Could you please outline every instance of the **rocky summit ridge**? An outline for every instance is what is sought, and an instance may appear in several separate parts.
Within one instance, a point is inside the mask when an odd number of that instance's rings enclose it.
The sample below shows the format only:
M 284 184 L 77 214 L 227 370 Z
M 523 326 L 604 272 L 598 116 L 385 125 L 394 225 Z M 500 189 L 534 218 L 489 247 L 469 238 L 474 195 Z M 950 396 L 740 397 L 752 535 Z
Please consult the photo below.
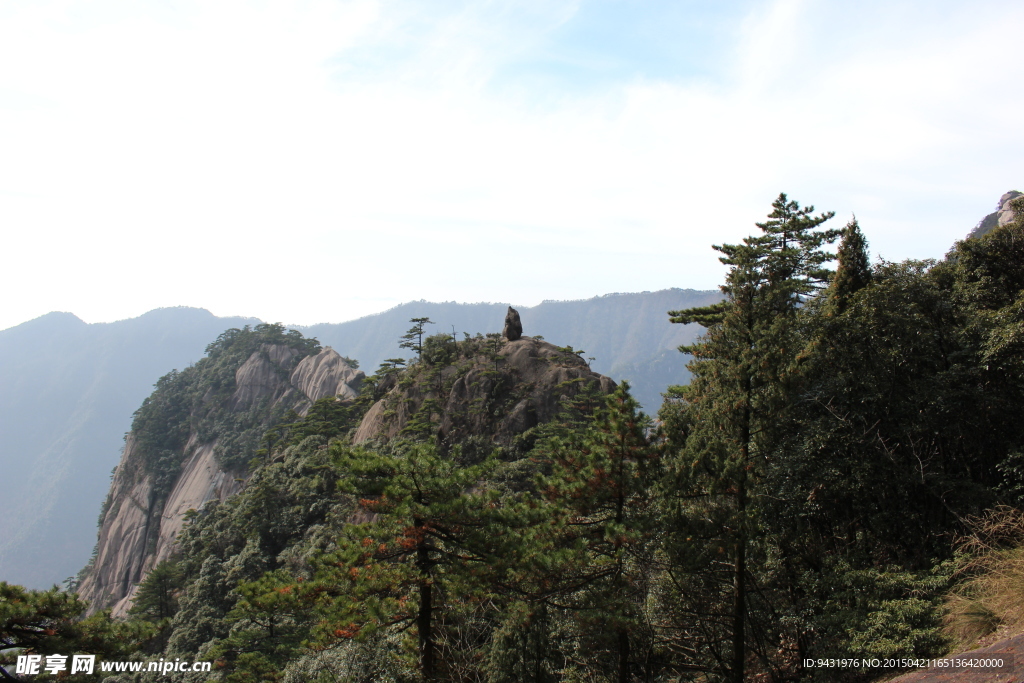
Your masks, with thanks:
M 332 396 L 345 401 L 356 397 L 365 373 L 353 368 L 330 346 L 309 354 L 291 344 L 262 343 L 228 374 L 229 384 L 219 396 L 215 381 L 206 380 L 202 397 L 195 400 L 188 416 L 190 425 L 180 447 L 171 451 L 169 457 L 180 459 L 168 486 L 166 473 L 146 465 L 153 457 L 152 435 L 144 434 L 138 418 L 127 436 L 121 460 L 113 474 L 110 490 L 101 518 L 98 543 L 91 565 L 85 570 L 77 592 L 90 603 L 92 611 L 111 607 L 114 616 L 125 616 L 139 583 L 156 564 L 172 556 L 176 551 L 175 539 L 188 517 L 210 500 L 224 500 L 240 491 L 246 483 L 246 467 L 225 462 L 224 447 L 235 435 L 228 429 L 212 429 L 202 421 L 210 411 L 229 424 L 262 432 L 262 428 L 291 409 L 303 416 L 317 399 Z M 169 404 L 170 400 L 159 384 L 154 396 Z M 161 416 L 175 414 L 164 406 Z
M 368 410 L 353 437 L 355 443 L 371 440 L 387 441 L 417 430 L 428 432 L 442 444 L 455 444 L 475 436 L 486 436 L 496 445 L 511 446 L 516 437 L 537 425 L 551 420 L 559 409 L 560 402 L 589 390 L 603 394 L 611 393 L 617 385 L 610 378 L 592 371 L 585 360 L 569 347 L 560 347 L 541 339 L 522 336 L 510 341 L 493 336 L 467 339 L 451 346 L 442 361 L 436 355 L 411 368 L 403 378 L 393 381 L 380 398 Z
M 416 350 L 419 358 L 405 367 L 396 359 L 369 379 L 334 350 L 275 326 L 258 326 L 255 331 L 230 330 L 208 348 L 208 356 L 189 369 L 164 376 L 136 414 L 101 517 L 98 543 L 91 563 L 82 573 L 77 592 L 96 610 L 111 608 L 114 617 L 127 615 L 139 585 L 156 565 L 177 555 L 177 536 L 193 515 L 203 515 L 206 502 L 227 500 L 245 488 L 268 429 L 307 414 L 316 401 L 331 397 L 354 410 L 358 425 L 348 435 L 354 443 L 408 438 L 433 440 L 445 451 L 458 444 L 474 443 L 483 453 L 498 445 L 514 452 L 534 427 L 554 419 L 566 404 L 590 402 L 584 410 L 591 410 L 617 386 L 611 379 L 591 370 L 582 352 L 521 334 L 521 325 L 512 325 L 502 334 L 467 336 L 462 340 L 442 334 L 426 338 Z
M 989 214 L 979 222 L 969 235 L 970 238 L 978 238 L 987 234 L 996 228 L 1010 223 L 1016 217 L 1015 200 L 1024 195 L 1020 191 L 1011 190 L 1001 196 L 995 211 Z
M 0 333 L 0 415 L 0 465 L 13 485 L 0 502 L 0 575 L 9 582 L 40 589 L 60 582 L 86 564 L 96 540 L 96 515 L 110 488 L 110 474 L 121 458 L 133 413 L 153 390 L 154 383 L 172 368 L 185 368 L 203 358 L 206 345 L 227 329 L 261 325 L 262 321 L 250 318 L 219 318 L 204 310 L 180 307 L 155 310 L 137 318 L 111 323 L 85 323 L 69 313 L 52 313 Z M 700 326 L 668 325 L 665 311 L 712 304 L 721 298 L 721 292 L 674 289 L 655 292 L 613 294 L 575 301 L 551 301 L 518 310 L 527 322 L 527 333 L 583 347 L 594 371 L 630 382 L 633 395 L 651 412 L 656 411 L 666 386 L 687 382 L 686 359 L 676 348 L 694 342 Z M 399 347 L 399 337 L 410 317 L 429 316 L 428 333 L 455 330 L 461 340 L 464 331 L 501 332 L 508 304 L 460 304 L 410 302 L 383 313 L 347 322 L 294 329 L 361 361 L 363 368 L 374 369 L 387 358 L 409 355 Z

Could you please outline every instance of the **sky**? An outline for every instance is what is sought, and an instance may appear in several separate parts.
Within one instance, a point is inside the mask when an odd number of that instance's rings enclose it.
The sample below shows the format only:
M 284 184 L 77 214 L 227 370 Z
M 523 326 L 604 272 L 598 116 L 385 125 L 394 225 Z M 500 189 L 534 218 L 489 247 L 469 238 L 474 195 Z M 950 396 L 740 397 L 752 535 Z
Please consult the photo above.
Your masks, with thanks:
M 856 214 L 876 259 L 939 258 L 1011 189 L 1024 190 L 1024 89 L 1024 5 L 1015 0 L 865 0 L 855 3 L 818 0 L 441 0 L 335 1 L 5 0 L 0 6 L 0 330 L 57 310 L 99 323 L 133 317 L 157 307 L 185 305 L 291 324 L 346 321 L 412 300 L 535 303 L 677 287 L 713 290 L 725 274 L 711 246 L 752 235 L 779 193 L 835 215 L 836 228 Z

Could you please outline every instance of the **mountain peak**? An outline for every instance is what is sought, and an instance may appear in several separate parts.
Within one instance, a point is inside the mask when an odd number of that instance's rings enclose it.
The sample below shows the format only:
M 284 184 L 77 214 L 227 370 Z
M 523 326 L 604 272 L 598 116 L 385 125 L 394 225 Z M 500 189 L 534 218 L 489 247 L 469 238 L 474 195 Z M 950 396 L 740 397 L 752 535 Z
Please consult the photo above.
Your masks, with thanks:
M 986 216 L 970 233 L 969 237 L 976 238 L 981 237 L 995 228 L 1006 224 L 1012 221 L 1015 217 L 1015 213 L 1011 205 L 1012 201 L 1022 195 L 1020 191 L 1012 190 L 1002 195 L 994 212 Z

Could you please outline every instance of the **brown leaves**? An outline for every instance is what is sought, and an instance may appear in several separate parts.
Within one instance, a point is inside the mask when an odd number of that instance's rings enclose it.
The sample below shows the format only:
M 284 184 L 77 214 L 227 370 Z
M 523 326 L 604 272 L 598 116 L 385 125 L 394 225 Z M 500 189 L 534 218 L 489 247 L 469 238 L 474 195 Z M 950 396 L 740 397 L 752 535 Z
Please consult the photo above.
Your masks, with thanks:
M 354 624 L 349 624 L 343 628 L 334 630 L 333 635 L 339 638 L 350 639 L 356 637 L 361 629 L 361 626 Z

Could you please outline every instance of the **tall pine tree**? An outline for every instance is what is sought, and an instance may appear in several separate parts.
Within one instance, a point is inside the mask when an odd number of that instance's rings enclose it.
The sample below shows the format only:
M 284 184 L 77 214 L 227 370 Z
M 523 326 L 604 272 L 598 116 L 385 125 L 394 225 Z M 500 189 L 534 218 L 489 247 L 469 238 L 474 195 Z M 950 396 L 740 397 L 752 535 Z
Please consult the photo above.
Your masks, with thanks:
M 370 521 L 348 525 L 335 553 L 317 559 L 314 579 L 294 588 L 321 619 L 313 634 L 322 647 L 354 638 L 365 638 L 379 631 L 412 630 L 416 635 L 416 659 L 424 682 L 445 677 L 444 624 L 466 604 L 477 598 L 490 568 L 496 564 L 488 554 L 493 530 L 488 521 L 496 496 L 490 489 L 477 490 L 495 464 L 492 458 L 472 467 L 459 467 L 457 455 L 443 459 L 432 444 L 398 442 L 384 452 L 335 444 L 331 450 L 342 478 L 338 487 L 357 496 L 361 517 Z
M 611 680 L 628 683 L 639 659 L 632 652 L 631 635 L 638 630 L 652 563 L 655 518 L 653 486 L 660 472 L 660 453 L 649 437 L 650 423 L 624 381 L 608 398 L 587 427 L 541 443 L 537 456 L 551 473 L 538 479 L 538 490 L 545 500 L 540 514 L 547 522 L 536 525 L 524 541 L 542 561 L 530 573 L 534 585 L 525 591 L 538 600 L 571 616 L 578 624 L 578 640 L 586 645 L 588 658 L 606 660 L 600 668 L 616 672 Z
M 843 230 L 837 254 L 838 265 L 830 287 L 829 299 L 838 312 L 844 310 L 851 296 L 869 284 L 871 280 L 871 272 L 866 240 L 860 230 L 855 216 Z
M 689 366 L 694 378 L 683 399 L 688 433 L 676 467 L 677 507 L 675 554 L 679 557 L 707 557 L 701 566 L 690 564 L 690 570 L 720 573 L 716 568 L 729 565 L 729 585 L 719 578 L 722 600 L 728 603 L 710 611 L 729 613 L 726 621 L 706 614 L 696 630 L 709 634 L 709 649 L 717 660 L 708 664 L 738 683 L 743 682 L 748 652 L 748 552 L 757 535 L 757 507 L 763 493 L 758 480 L 786 429 L 788 403 L 798 371 L 796 357 L 800 346 L 796 312 L 810 295 L 825 286 L 831 272 L 824 265 L 834 257 L 822 247 L 838 238 L 840 230 L 816 230 L 835 214 L 813 215 L 814 207 L 803 208 L 780 193 L 766 222 L 757 224 L 762 234 L 745 238 L 742 244 L 714 246 L 730 269 L 722 289 L 725 299 L 716 306 L 669 312 L 673 323 L 701 322 L 708 329 L 696 344 L 680 349 L 695 356 Z M 721 551 L 713 556 L 706 556 L 709 546 Z

